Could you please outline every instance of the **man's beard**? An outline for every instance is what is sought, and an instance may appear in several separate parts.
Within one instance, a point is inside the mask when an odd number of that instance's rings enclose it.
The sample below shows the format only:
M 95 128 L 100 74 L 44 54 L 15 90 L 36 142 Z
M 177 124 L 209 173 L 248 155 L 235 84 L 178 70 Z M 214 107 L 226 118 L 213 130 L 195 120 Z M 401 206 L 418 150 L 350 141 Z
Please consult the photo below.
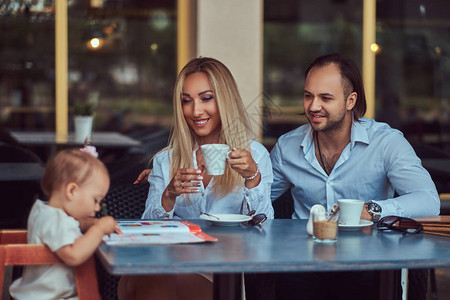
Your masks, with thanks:
M 333 119 L 329 119 L 323 128 L 320 128 L 316 129 L 312 124 L 309 117 L 307 118 L 314 131 L 321 132 L 328 132 L 337 131 L 343 127 L 345 121 L 346 111 L 343 111 L 345 112 Z

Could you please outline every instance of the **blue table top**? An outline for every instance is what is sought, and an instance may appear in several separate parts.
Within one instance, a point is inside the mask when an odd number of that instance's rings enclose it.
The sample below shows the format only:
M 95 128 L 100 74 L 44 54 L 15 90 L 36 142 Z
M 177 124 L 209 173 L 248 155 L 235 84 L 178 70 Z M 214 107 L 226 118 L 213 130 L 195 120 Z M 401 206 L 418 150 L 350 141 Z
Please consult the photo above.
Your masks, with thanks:
M 114 274 L 188 273 L 199 272 L 230 273 L 247 272 L 329 271 L 344 270 L 377 270 L 390 269 L 450 267 L 450 238 L 424 234 L 406 235 L 395 232 L 379 232 L 371 226 L 355 231 L 339 231 L 338 241 L 331 244 L 316 243 L 306 232 L 306 220 L 284 220 L 266 220 L 260 231 L 257 227 L 242 225 L 234 227 L 217 227 L 204 220 L 189 220 L 201 226 L 203 231 L 219 239 L 217 243 L 162 245 L 134 245 L 108 246 L 102 243 L 97 253 L 107 270 Z

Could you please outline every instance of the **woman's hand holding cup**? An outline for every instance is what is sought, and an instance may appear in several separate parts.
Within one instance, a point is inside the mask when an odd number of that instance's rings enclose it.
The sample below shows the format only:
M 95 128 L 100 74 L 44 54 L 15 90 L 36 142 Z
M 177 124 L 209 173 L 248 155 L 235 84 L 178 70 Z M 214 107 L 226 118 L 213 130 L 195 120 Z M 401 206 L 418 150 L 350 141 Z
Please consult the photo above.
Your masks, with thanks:
M 162 197 L 162 205 L 167 212 L 173 209 L 175 203 L 176 197 L 182 194 L 190 194 L 199 192 L 197 188 L 201 185 L 199 181 L 203 180 L 203 178 L 200 174 L 202 173 L 202 169 L 182 168 L 177 171 L 168 185 L 165 190 Z
M 206 168 L 208 174 L 216 176 L 224 173 L 226 161 L 227 161 L 231 168 L 247 180 L 245 184 L 247 188 L 252 188 L 258 185 L 261 179 L 258 166 L 255 161 L 254 161 L 250 152 L 244 149 L 233 148 L 229 152 L 229 146 L 224 144 L 206 144 L 201 146 L 201 148 Z
M 229 156 L 228 162 L 231 168 L 241 175 L 242 177 L 246 179 L 246 187 L 250 188 L 254 187 L 258 185 L 261 179 L 258 166 L 255 161 L 254 161 L 250 152 L 244 149 L 233 148 L 231 152 L 227 155 Z

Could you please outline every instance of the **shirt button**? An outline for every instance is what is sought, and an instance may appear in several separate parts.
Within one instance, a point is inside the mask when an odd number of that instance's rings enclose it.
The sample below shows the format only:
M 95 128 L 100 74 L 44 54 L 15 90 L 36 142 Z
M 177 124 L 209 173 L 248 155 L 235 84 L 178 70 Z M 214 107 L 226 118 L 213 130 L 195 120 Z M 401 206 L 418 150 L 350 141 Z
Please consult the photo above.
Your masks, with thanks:
M 249 195 L 249 193 L 246 193 L 247 198 Z
M 202 191 L 201 196 L 204 196 L 204 192 L 203 193 Z

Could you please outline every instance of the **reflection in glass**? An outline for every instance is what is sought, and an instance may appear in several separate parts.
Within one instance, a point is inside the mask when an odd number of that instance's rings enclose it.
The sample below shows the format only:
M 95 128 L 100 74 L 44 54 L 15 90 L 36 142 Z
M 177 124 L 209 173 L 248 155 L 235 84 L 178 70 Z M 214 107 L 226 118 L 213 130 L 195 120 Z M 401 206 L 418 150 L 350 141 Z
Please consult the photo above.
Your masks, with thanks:
M 401 0 L 397 1 L 381 0 L 376 2 L 376 43 L 371 45 L 371 49 L 376 53 L 376 84 L 375 119 L 401 130 L 409 141 L 431 175 L 437 187 L 439 193 L 450 193 L 450 173 L 429 166 L 428 159 L 438 159 L 437 165 L 447 166 L 450 158 L 450 85 L 445 83 L 450 82 L 450 25 L 447 14 L 450 9 L 450 2 L 437 0 Z M 319 0 L 315 1 L 297 0 L 279 1 L 269 0 L 264 2 L 264 98 L 271 101 L 264 101 L 264 143 L 271 148 L 279 136 L 307 122 L 302 113 L 302 102 L 305 67 L 317 56 L 332 52 L 338 52 L 356 61 L 361 70 L 362 48 L 362 1 L 344 0 Z M 282 112 L 278 114 L 271 113 L 274 109 Z
M 78 0 L 69 6 L 69 107 L 79 101 L 84 101 L 93 95 L 98 95 L 98 107 L 95 118 L 95 130 L 129 132 L 139 128 L 150 128 L 169 125 L 172 113 L 171 103 L 173 84 L 176 73 L 176 1 L 167 1 L 158 4 L 147 1 L 120 2 L 114 1 L 103 1 L 101 5 L 84 5 L 84 1 Z
M 139 128 L 150 128 L 169 125 L 172 113 L 171 108 L 172 89 L 176 72 L 176 0 L 159 2 L 139 0 L 135 1 L 102 1 L 70 0 L 68 4 L 68 17 L 69 107 L 72 114 L 74 102 L 84 102 L 92 98 L 98 98 L 94 128 L 98 130 L 112 130 L 126 132 Z M 54 1 L 2 1 L 0 5 L 1 46 L 0 51 L 0 114 L 2 123 L 8 130 L 54 130 L 55 79 L 54 66 L 55 55 L 54 34 Z M 69 116 L 69 130 L 73 130 L 73 118 Z
M 450 160 L 450 86 L 447 84 L 450 80 L 450 25 L 447 14 L 450 9 L 450 2 L 437 0 L 421 1 L 395 1 L 383 0 L 377 2 L 377 42 L 382 49 L 376 58 L 376 119 L 402 131 L 433 178 L 439 193 L 450 193 L 450 173 L 437 170 L 428 163 L 428 159 L 435 159 L 438 164 L 445 166 Z
M 0 122 L 2 127 L 14 129 L 54 128 L 54 16 L 53 1 L 0 1 L 0 28 L 1 33 L 0 42 Z
M 360 65 L 362 54 L 361 46 L 362 40 L 362 1 L 357 0 L 339 1 L 328 1 L 324 0 L 314 1 L 299 0 L 281 1 L 270 0 L 265 2 L 264 9 L 264 90 L 265 96 L 271 100 L 271 105 L 265 105 L 264 132 L 264 140 L 267 145 L 273 145 L 280 135 L 307 122 L 306 118 L 298 114 L 303 112 L 302 104 L 305 67 L 317 56 L 332 52 L 339 52 L 350 57 Z M 269 114 L 274 108 L 281 110 L 281 114 Z

